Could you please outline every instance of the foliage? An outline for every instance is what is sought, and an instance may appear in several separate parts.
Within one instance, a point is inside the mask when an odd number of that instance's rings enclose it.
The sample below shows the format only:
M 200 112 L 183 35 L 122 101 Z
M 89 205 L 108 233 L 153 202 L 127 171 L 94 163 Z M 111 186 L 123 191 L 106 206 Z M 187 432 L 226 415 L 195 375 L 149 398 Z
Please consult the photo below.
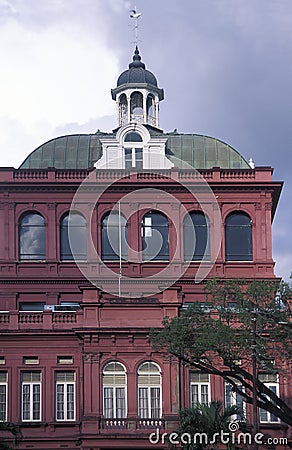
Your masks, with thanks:
M 161 351 L 166 351 L 191 368 L 222 377 L 233 386 L 233 390 L 241 394 L 246 402 L 252 404 L 253 400 L 252 390 L 253 386 L 253 376 L 251 372 L 252 360 L 256 356 L 257 372 L 281 373 L 281 381 L 288 383 L 291 370 L 292 345 L 291 347 L 292 327 L 288 304 L 290 290 L 288 284 L 271 281 L 255 281 L 248 283 L 238 280 L 222 282 L 218 280 L 212 280 L 206 283 L 206 302 L 203 306 L 196 301 L 183 310 L 178 317 L 170 318 L 166 317 L 163 322 L 163 330 L 152 330 L 150 337 L 154 348 Z M 292 425 L 292 409 L 257 378 L 256 386 L 257 394 L 257 405 L 279 418 L 287 424 Z M 238 389 L 238 382 L 244 387 L 243 392 Z
M 232 447 L 231 432 L 229 426 L 235 414 L 242 415 L 241 420 L 238 422 L 240 430 L 245 430 L 246 425 L 242 411 L 235 406 L 233 406 L 223 409 L 222 403 L 214 401 L 207 405 L 198 403 L 192 408 L 187 408 L 180 411 L 179 416 L 179 425 L 176 431 L 179 436 L 186 434 L 192 437 L 201 435 L 202 439 L 195 439 L 195 442 L 189 443 L 183 444 L 182 448 L 185 450 L 192 450 L 194 449 L 201 450 L 208 447 L 208 443 L 212 443 L 215 449 L 218 439 L 213 438 L 219 436 L 223 431 L 225 442 L 227 437 L 226 432 L 229 436 L 230 442 L 227 446 L 230 450 Z M 215 440 L 217 442 L 211 442 Z

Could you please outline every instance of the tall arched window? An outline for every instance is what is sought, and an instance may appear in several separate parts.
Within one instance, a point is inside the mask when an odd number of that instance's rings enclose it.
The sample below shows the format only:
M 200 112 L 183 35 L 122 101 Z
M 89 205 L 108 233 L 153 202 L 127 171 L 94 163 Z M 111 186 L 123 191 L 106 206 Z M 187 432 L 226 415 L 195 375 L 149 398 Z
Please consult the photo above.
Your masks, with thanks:
M 46 260 L 46 229 L 44 217 L 37 213 L 27 213 L 20 218 L 19 223 L 19 260 Z
M 75 212 L 66 214 L 62 219 L 60 225 L 60 245 L 61 243 L 60 254 L 61 260 L 86 260 L 87 256 L 86 219 L 80 214 Z
M 140 418 L 147 419 L 157 419 L 161 417 L 162 413 L 161 379 L 161 370 L 157 363 L 150 362 L 144 362 L 139 366 L 138 371 L 138 414 Z
M 114 418 L 118 419 L 125 418 L 127 414 L 126 393 L 126 370 L 122 363 L 116 362 L 110 362 L 105 365 L 103 372 L 103 414 L 105 418 Z
M 205 214 L 201 212 L 192 212 L 187 214 L 184 220 L 183 231 L 184 229 L 184 259 L 189 261 L 206 260 L 210 260 L 210 249 L 209 226 L 209 221 Z
M 124 124 L 128 123 L 128 107 L 127 98 L 125 94 L 121 94 L 120 98 L 119 99 L 119 105 L 120 123 L 122 125 L 126 125 Z
M 229 261 L 251 261 L 253 257 L 252 252 L 252 222 L 250 217 L 246 213 L 240 212 L 234 212 L 229 215 L 226 219 L 225 226 L 225 238 L 226 260 Z
M 127 232 L 127 224 L 126 219 L 123 215 L 119 215 L 119 213 L 114 211 L 106 214 L 102 220 L 101 227 L 102 249 L 102 260 L 119 260 L 121 255 L 122 260 L 126 260 L 128 256 L 128 252 L 127 243 L 128 239 Z
M 131 96 L 130 103 L 131 120 L 136 119 L 134 120 L 138 123 L 143 123 L 144 116 L 143 115 L 143 97 L 141 93 L 139 92 L 133 92 Z
M 169 260 L 169 238 L 168 221 L 167 217 L 163 214 L 155 211 L 150 211 L 146 214 L 145 214 L 142 220 L 142 257 L 144 261 L 155 260 Z

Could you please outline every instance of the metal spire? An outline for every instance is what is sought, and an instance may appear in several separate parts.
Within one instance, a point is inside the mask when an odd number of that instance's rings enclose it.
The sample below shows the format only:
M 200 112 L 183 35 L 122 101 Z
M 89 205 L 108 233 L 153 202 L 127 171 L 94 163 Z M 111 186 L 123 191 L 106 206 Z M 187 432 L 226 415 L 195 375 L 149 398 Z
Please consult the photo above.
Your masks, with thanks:
M 135 5 L 135 8 L 131 10 L 130 11 L 130 18 L 134 19 L 134 27 L 133 31 L 135 32 L 135 45 L 138 46 L 139 38 L 139 18 L 141 17 L 142 13 L 137 12 L 137 9 Z

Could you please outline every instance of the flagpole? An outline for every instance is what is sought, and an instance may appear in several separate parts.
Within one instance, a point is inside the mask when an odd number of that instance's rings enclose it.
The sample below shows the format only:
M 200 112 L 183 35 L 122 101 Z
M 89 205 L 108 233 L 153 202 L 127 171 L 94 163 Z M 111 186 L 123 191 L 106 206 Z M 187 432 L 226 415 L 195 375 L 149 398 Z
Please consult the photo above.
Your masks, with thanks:
M 121 289 L 122 271 L 122 242 L 121 237 L 122 239 L 121 230 L 121 205 L 119 200 L 118 205 L 118 223 L 119 233 L 118 231 L 119 239 L 119 267 L 118 286 L 118 294 L 120 298 L 121 296 Z

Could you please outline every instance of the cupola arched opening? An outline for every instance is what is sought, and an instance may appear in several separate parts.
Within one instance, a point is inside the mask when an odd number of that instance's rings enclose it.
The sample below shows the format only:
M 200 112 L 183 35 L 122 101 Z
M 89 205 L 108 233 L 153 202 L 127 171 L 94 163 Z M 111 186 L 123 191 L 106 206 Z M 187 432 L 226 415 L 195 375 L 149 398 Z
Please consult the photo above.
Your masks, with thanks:
M 250 217 L 247 213 L 243 212 L 233 212 L 227 216 L 225 223 L 225 245 L 226 261 L 252 261 L 253 257 L 252 240 L 252 221 Z
M 119 98 L 119 115 L 120 119 L 119 123 L 122 125 L 128 123 L 128 101 L 126 95 L 123 93 L 122 93 Z
M 87 260 L 87 238 L 86 234 L 87 232 L 86 221 L 82 214 L 76 212 L 72 212 L 64 215 L 60 222 L 60 256 L 61 260 Z
M 113 211 L 106 214 L 103 218 L 101 222 L 101 254 L 102 260 L 117 260 L 121 259 L 126 260 L 128 257 L 128 235 L 127 222 L 125 217 L 121 214 L 115 211 Z
M 155 125 L 156 121 L 154 120 L 156 119 L 155 114 L 155 101 L 153 95 L 149 94 L 147 97 L 146 105 L 147 117 L 147 122 L 153 125 Z
M 141 92 L 136 91 L 131 94 L 130 103 L 131 121 L 135 121 L 139 123 L 143 123 L 144 119 L 143 106 L 143 96 Z
M 203 212 L 197 211 L 196 212 L 192 212 L 186 215 L 184 219 L 183 229 L 184 249 L 184 259 L 187 261 L 210 260 L 210 245 L 209 224 L 209 220 Z
M 142 257 L 144 261 L 163 260 L 169 260 L 169 226 L 167 217 L 163 214 L 157 211 L 150 211 L 144 215 L 142 221 Z
M 18 226 L 19 230 L 19 260 L 46 260 L 46 227 L 44 217 L 38 213 L 31 212 L 25 214 L 20 217 Z

